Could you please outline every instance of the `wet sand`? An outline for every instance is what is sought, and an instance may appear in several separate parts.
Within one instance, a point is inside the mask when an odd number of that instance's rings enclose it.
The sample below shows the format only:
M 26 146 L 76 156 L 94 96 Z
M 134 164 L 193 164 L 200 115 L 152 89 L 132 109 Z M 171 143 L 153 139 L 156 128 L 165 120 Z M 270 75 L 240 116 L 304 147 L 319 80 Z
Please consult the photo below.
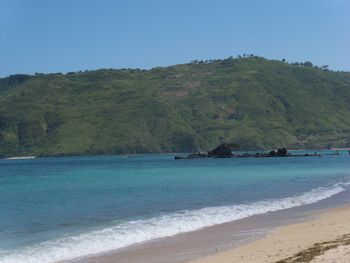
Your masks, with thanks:
M 315 243 L 333 240 L 344 234 L 350 233 L 350 206 L 343 206 L 350 201 L 350 193 L 341 193 L 337 197 L 322 201 L 320 203 L 259 215 L 229 223 L 208 227 L 201 230 L 177 235 L 172 237 L 157 239 L 128 247 L 104 254 L 94 255 L 73 261 L 81 263 L 179 263 L 189 262 L 194 263 L 259 262 L 275 262 L 292 256 L 310 247 Z M 340 208 L 333 208 L 340 205 Z
M 302 223 L 285 226 L 279 228 L 271 234 L 264 238 L 240 247 L 219 253 L 190 262 L 193 263 L 213 263 L 236 262 L 244 263 L 251 262 L 259 263 L 262 262 L 277 262 L 281 263 L 304 262 L 350 262 L 349 246 L 350 240 L 350 205 L 325 211 L 312 220 Z M 340 251 L 332 250 L 336 249 Z

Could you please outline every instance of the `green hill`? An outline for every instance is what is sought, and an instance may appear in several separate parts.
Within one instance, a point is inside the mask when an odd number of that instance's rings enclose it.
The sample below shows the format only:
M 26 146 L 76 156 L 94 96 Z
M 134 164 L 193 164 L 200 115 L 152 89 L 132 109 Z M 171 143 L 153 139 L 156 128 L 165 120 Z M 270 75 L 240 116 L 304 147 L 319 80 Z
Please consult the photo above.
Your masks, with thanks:
M 243 149 L 257 149 L 282 147 L 305 148 L 350 147 L 350 72 L 334 72 L 315 67 L 310 63 L 292 65 L 284 62 L 268 60 L 258 57 L 247 58 L 216 60 L 208 62 L 198 62 L 148 70 L 128 69 L 110 69 L 62 74 L 14 75 L 0 79 L 0 156 L 29 155 L 71 155 L 137 153 L 154 152 L 178 152 L 209 149 L 223 140 L 240 144 Z

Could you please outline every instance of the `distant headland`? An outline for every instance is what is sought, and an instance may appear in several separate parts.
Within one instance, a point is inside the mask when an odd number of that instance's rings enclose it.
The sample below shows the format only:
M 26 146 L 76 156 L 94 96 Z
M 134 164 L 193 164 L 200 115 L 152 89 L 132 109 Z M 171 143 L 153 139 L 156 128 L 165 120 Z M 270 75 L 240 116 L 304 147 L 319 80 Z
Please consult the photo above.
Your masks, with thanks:
M 283 144 L 286 148 L 301 149 L 325 149 L 350 147 L 350 72 L 333 72 L 326 66 L 316 66 L 309 62 L 288 63 L 284 60 L 269 60 L 253 55 L 203 61 L 196 61 L 186 64 L 154 68 L 149 70 L 135 69 L 108 69 L 49 74 L 38 73 L 34 75 L 19 74 L 0 79 L 0 157 L 25 156 L 58 156 L 183 152 L 194 152 L 203 149 L 212 149 L 221 142 L 223 138 L 239 143 L 244 150 L 278 149 Z

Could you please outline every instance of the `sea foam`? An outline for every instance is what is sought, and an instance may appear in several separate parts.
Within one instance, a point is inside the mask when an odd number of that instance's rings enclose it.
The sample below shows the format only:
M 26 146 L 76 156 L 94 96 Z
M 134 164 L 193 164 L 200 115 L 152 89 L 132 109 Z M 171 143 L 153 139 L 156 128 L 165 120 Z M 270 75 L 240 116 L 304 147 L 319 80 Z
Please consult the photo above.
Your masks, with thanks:
M 340 183 L 328 188 L 317 188 L 297 196 L 271 200 L 265 200 L 252 203 L 227 206 L 210 207 L 189 211 L 185 210 L 152 218 L 125 222 L 111 227 L 74 236 L 68 236 L 39 244 L 19 250 L 4 251 L 0 251 L 0 263 L 50 263 L 77 258 L 109 251 L 132 245 L 141 242 L 157 238 L 172 236 L 181 233 L 193 231 L 206 227 L 229 222 L 259 214 L 291 208 L 317 202 L 330 197 L 345 190 Z

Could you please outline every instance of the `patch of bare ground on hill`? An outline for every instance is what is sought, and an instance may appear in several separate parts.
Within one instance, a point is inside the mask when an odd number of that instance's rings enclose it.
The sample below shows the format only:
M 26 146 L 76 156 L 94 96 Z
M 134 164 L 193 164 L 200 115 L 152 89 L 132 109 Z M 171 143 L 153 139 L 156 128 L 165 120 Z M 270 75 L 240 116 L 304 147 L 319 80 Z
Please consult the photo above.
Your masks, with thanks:
M 201 85 L 201 82 L 197 80 L 193 80 L 193 81 L 186 82 L 183 86 L 179 83 L 180 88 L 177 88 L 173 90 L 164 91 L 161 93 L 163 96 L 176 98 L 177 99 L 182 98 L 186 96 L 193 90 L 197 88 Z

